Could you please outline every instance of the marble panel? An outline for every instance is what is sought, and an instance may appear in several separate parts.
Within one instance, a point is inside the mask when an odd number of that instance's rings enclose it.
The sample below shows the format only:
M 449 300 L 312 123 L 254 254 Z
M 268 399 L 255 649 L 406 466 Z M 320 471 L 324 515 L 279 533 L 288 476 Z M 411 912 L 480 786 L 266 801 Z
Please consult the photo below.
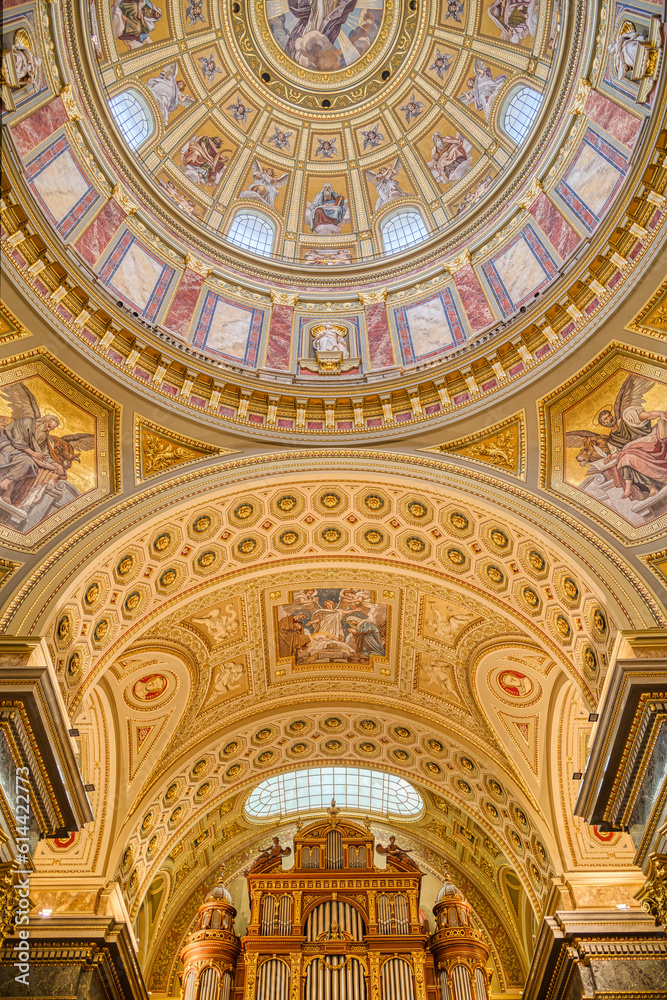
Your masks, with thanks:
M 48 104 L 41 107 L 11 129 L 12 138 L 20 155 L 24 157 L 51 135 L 67 121 L 68 117 L 61 98 L 57 98 Z
M 142 245 L 127 229 L 102 265 L 99 274 L 104 284 L 149 322 L 154 322 L 175 274 L 175 270 Z
M 84 217 L 99 200 L 100 196 L 74 157 L 65 138 L 61 135 L 52 145 L 26 166 L 26 177 L 35 196 L 42 209 L 63 238 L 67 238 Z
M 365 320 L 369 359 L 371 371 L 393 366 L 395 362 L 385 303 L 372 303 L 365 306 Z
M 264 311 L 236 303 L 209 290 L 206 296 L 197 321 L 193 341 L 193 345 L 212 354 L 225 357 L 252 366 L 256 365 L 260 338 L 264 319 Z
M 581 241 L 579 234 L 572 228 L 545 193 L 541 193 L 530 207 L 529 211 L 542 231 L 563 260 L 567 259 Z
M 113 237 L 122 225 L 126 215 L 115 200 L 111 199 L 105 205 L 75 244 L 76 251 L 90 264 L 95 265 Z
M 183 337 L 187 336 L 204 281 L 203 276 L 186 267 L 183 273 L 177 290 L 166 317 L 165 326 L 175 333 Z
M 632 114 L 627 110 L 619 106 L 602 94 L 595 90 L 591 90 L 585 106 L 585 113 L 589 119 L 603 128 L 611 135 L 630 149 L 634 147 L 643 119 Z
M 477 277 L 471 265 L 468 265 L 454 274 L 453 279 L 467 318 L 473 332 L 477 333 L 494 323 L 495 318 L 487 302 Z
M 452 292 L 448 289 L 428 298 L 405 307 L 394 309 L 394 321 L 396 326 L 404 364 L 411 364 L 420 359 L 452 349 L 464 343 L 466 338 L 463 325 Z
M 294 310 L 292 306 L 277 303 L 273 305 L 268 338 L 266 362 L 267 367 L 280 370 L 290 369 L 290 352 L 292 337 Z
M 628 160 L 617 148 L 593 130 L 589 128 L 566 174 L 556 187 L 556 191 L 568 207 L 590 233 L 594 231 L 611 204 L 628 168 Z
M 558 272 L 557 265 L 547 248 L 542 243 L 532 226 L 527 226 L 509 245 L 504 248 L 481 268 L 504 316 L 510 315 L 531 299 L 535 293 L 549 283 Z

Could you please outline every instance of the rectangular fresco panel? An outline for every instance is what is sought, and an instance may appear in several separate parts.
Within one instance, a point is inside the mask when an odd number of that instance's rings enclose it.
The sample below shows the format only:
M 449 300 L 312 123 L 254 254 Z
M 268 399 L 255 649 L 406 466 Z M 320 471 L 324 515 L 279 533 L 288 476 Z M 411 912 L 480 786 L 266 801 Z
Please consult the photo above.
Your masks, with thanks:
M 667 528 L 667 364 L 653 362 L 639 351 L 613 346 L 595 362 L 543 402 L 549 455 L 543 469 L 543 482 L 546 487 L 583 509 L 624 540 L 642 540 L 657 536 Z
M 275 642 L 279 660 L 291 659 L 294 665 L 371 665 L 374 659 L 385 660 L 387 653 L 388 605 L 377 603 L 375 591 L 340 587 L 327 587 L 296 590 L 287 594 L 287 603 L 276 605 L 274 609 Z
M 161 260 L 156 255 L 141 244 L 127 229 L 104 262 L 100 270 L 100 277 L 104 283 L 149 322 L 154 322 L 176 271 Z
M 556 262 L 549 251 L 540 240 L 532 226 L 527 226 L 512 242 L 481 268 L 500 308 L 505 316 L 510 315 L 533 297 L 536 291 L 540 290 L 556 276 L 558 269 Z
M 210 290 L 206 295 L 195 329 L 193 345 L 210 353 L 219 355 L 252 366 L 256 365 L 260 339 L 264 321 L 264 311 L 228 300 Z
M 465 342 L 466 336 L 452 292 L 448 289 L 427 299 L 394 310 L 394 320 L 400 344 L 404 364 L 410 364 L 422 358 L 459 346 Z
M 565 176 L 557 185 L 556 191 L 571 211 L 590 233 L 595 230 L 612 202 L 618 188 L 622 182 L 628 167 L 628 159 L 607 140 L 593 130 L 589 128 Z
M 26 166 L 26 177 L 35 196 L 47 216 L 63 238 L 67 238 L 95 203 L 99 201 L 100 196 L 83 172 L 77 161 L 73 156 L 66 138 L 61 136 L 48 148 Z

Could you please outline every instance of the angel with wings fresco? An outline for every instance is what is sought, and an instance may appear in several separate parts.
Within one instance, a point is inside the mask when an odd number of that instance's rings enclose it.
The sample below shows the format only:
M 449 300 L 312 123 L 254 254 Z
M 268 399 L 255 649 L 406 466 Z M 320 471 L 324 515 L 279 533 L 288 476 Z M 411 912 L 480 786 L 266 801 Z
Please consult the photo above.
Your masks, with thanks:
M 24 383 L 16 383 L 2 388 L 0 393 L 9 406 L 11 417 L 0 416 L 0 521 L 19 520 L 23 531 L 31 528 L 56 508 L 63 506 L 80 494 L 76 487 L 67 482 L 67 473 L 73 463 L 80 461 L 80 452 L 93 449 L 96 444 L 94 434 L 82 433 L 59 435 L 52 434 L 60 424 L 60 418 L 53 414 L 42 414 L 34 395 Z
M 246 190 L 240 192 L 239 197 L 260 201 L 273 208 L 280 189 L 286 185 L 289 178 L 288 171 L 277 177 L 272 168 L 267 166 L 262 167 L 258 159 L 254 159 L 252 169 L 252 181 Z
M 378 197 L 374 207 L 376 211 L 384 205 L 391 201 L 407 195 L 400 187 L 396 179 L 401 169 L 400 159 L 397 157 L 392 164 L 381 167 L 377 172 L 369 169 L 365 171 L 366 178 L 375 186 Z
M 606 478 L 622 490 L 621 499 L 643 500 L 657 495 L 667 488 L 667 412 L 663 410 L 647 410 L 644 397 L 655 385 L 654 381 L 639 375 L 628 375 L 616 397 L 613 409 L 605 408 L 598 413 L 597 422 L 607 433 L 584 430 L 573 430 L 566 432 L 566 446 L 580 448 L 576 458 L 579 464 L 597 473 L 603 472 Z

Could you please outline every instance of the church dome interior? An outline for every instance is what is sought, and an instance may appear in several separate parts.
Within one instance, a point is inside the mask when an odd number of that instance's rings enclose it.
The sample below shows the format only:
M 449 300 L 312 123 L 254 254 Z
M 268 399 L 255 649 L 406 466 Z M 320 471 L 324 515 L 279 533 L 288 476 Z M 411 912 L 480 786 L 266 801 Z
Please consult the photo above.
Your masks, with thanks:
M 84 0 L 76 4 L 7 0 L 3 9 L 0 372 L 0 995 L 120 1000 L 564 1000 L 664 996 L 667 964 L 667 784 L 662 727 L 667 661 L 667 93 L 665 7 L 656 0 L 564 4 L 556 0 Z

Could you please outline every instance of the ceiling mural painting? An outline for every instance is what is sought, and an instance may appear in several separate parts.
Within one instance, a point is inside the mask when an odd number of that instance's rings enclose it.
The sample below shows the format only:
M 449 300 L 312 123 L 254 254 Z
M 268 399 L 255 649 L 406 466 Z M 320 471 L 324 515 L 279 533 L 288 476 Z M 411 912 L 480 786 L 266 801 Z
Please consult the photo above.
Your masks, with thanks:
M 543 418 L 547 423 L 547 442 L 551 445 L 545 454 L 544 484 L 612 528 L 618 536 L 630 541 L 660 537 L 667 521 L 667 368 L 658 356 L 628 350 L 613 344 L 583 372 L 541 403 Z

